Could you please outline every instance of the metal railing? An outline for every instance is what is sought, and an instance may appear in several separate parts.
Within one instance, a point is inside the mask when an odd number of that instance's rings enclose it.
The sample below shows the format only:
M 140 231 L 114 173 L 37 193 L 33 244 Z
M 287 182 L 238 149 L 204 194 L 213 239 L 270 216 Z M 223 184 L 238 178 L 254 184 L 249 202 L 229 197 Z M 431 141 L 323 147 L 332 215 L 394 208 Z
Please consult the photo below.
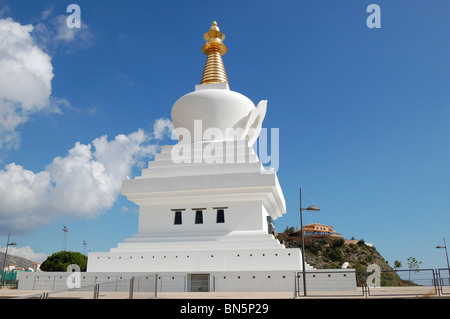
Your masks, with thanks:
M 374 297 L 421 297 L 430 298 L 450 295 L 450 269 L 444 269 L 424 269 L 392 270 L 379 270 L 377 281 L 373 280 L 374 273 L 366 271 L 334 270 L 329 272 L 323 271 L 306 271 L 306 295 L 303 285 L 303 272 L 295 272 L 295 297 L 361 297 L 365 298 Z M 337 277 L 354 273 L 355 287 L 349 290 L 347 285 L 336 285 L 330 282 L 323 281 L 323 285 L 317 284 L 314 280 L 320 279 L 319 276 L 332 276 Z
M 93 277 L 94 284 L 84 285 L 77 287 L 50 291 L 46 291 L 15 298 L 16 299 L 49 299 L 53 298 L 76 299 L 99 299 L 103 297 L 107 298 L 134 299 L 135 297 L 135 293 L 140 293 L 139 298 L 146 298 L 148 299 L 157 298 L 157 294 L 160 289 L 161 278 L 156 273 L 143 276 L 120 279 L 116 279 L 109 276 L 109 279 Z M 35 290 L 39 290 L 39 283 L 36 279 L 35 286 Z
M 443 269 L 437 269 L 436 272 L 436 279 L 439 292 L 440 296 L 450 295 L 450 270 L 449 268 L 445 268 Z
M 397 296 L 412 297 L 410 296 L 423 297 L 427 296 L 430 297 L 439 295 L 439 290 L 437 284 L 435 269 L 412 269 L 408 270 L 385 270 L 381 271 L 381 284 L 375 288 L 369 284 L 366 284 L 367 288 L 367 297 L 384 297 Z
M 17 274 L 17 270 L 13 270 L 5 271 L 0 270 L 0 288 L 3 283 L 3 286 L 7 286 L 11 288 L 17 288 L 17 278 L 16 280 Z M 3 277 L 4 275 L 4 279 Z
M 450 295 L 450 269 L 445 269 L 388 270 L 380 270 L 378 280 L 373 281 L 373 272 L 344 269 L 306 271 L 306 297 L 371 298 L 420 297 L 430 298 Z M 188 291 L 186 277 L 182 275 L 172 275 L 152 273 L 140 276 L 126 277 L 112 276 L 106 277 L 93 277 L 83 274 L 85 284 L 78 288 L 63 289 L 55 290 L 58 286 L 44 286 L 48 289 L 40 289 L 40 279 L 35 279 L 34 289 L 41 292 L 21 297 L 17 299 L 26 299 L 77 298 L 92 299 L 111 298 L 130 299 L 143 298 L 150 299 L 158 297 L 158 292 L 183 291 Z M 305 290 L 303 286 L 303 272 L 295 272 L 295 297 L 305 297 Z

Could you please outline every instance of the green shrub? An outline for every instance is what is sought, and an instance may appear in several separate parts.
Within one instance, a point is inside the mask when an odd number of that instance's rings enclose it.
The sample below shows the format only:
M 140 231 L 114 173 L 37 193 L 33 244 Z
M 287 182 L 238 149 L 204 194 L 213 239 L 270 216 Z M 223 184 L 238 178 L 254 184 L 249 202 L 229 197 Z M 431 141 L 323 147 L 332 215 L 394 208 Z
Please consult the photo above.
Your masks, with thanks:
M 336 238 L 338 239 L 334 239 L 332 243 L 332 247 L 340 247 L 344 245 L 345 244 L 345 240 L 342 238 Z
M 330 248 L 328 251 L 328 258 L 333 261 L 342 261 L 344 256 L 342 250 L 339 248 Z
M 80 271 L 86 271 L 87 265 L 87 256 L 78 252 L 66 251 L 61 251 L 55 253 L 50 256 L 41 264 L 40 268 L 42 271 L 57 272 L 63 271 L 63 272 L 67 271 L 67 267 L 72 264 L 76 264 L 80 267 Z

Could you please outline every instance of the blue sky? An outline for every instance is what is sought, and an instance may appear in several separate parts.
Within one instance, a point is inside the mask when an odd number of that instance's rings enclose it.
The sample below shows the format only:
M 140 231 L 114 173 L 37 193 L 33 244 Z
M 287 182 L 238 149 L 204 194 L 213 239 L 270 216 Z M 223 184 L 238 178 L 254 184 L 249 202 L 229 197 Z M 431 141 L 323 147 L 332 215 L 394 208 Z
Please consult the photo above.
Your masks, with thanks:
M 406 259 L 411 256 L 421 261 L 423 268 L 446 268 L 445 252 L 434 247 L 450 241 L 450 221 L 448 193 L 449 89 L 449 2 L 445 0 L 251 1 L 39 1 L 0 1 L 0 37 L 7 36 L 12 42 L 0 42 L 0 240 L 0 247 L 5 248 L 8 232 L 17 244 L 16 253 L 39 259 L 63 249 L 63 225 L 69 228 L 66 249 L 83 252 L 83 240 L 87 242 L 87 251 L 105 251 L 137 233 L 138 218 L 137 207 L 120 194 L 120 178 L 139 175 L 160 145 L 173 144 L 167 132 L 172 105 L 181 96 L 192 91 L 199 82 L 206 58 L 202 53 L 203 36 L 215 19 L 226 36 L 227 54 L 223 57 L 231 89 L 247 96 L 255 103 L 267 98 L 268 110 L 262 127 L 280 129 L 278 177 L 287 202 L 287 215 L 276 221 L 277 231 L 299 224 L 299 188 L 303 187 L 303 205 L 318 204 L 320 213 L 304 213 L 304 223 L 318 222 L 331 225 L 347 238 L 363 239 L 374 244 L 391 265 L 399 259 L 406 268 Z M 68 29 L 65 22 L 69 3 L 77 3 L 81 9 L 82 29 Z M 371 29 L 366 26 L 367 5 L 377 3 L 381 9 L 381 29 Z M 79 170 L 79 159 L 85 161 L 83 168 L 113 186 L 91 192 L 96 185 L 84 177 L 85 170 Z M 88 205 L 82 197 L 91 194 Z

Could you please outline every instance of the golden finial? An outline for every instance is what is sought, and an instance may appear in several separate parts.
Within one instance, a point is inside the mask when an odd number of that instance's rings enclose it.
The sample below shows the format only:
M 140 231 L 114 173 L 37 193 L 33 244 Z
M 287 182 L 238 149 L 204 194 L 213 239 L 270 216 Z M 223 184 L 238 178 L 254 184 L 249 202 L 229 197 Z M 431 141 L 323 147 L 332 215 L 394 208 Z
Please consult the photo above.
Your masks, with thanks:
M 214 21 L 209 31 L 203 35 L 206 42 L 202 48 L 202 52 L 207 55 L 207 59 L 200 84 L 220 83 L 223 82 L 228 83 L 228 81 L 223 63 L 221 56 L 227 52 L 227 47 L 223 43 L 225 36 L 220 30 L 218 26 L 216 21 Z

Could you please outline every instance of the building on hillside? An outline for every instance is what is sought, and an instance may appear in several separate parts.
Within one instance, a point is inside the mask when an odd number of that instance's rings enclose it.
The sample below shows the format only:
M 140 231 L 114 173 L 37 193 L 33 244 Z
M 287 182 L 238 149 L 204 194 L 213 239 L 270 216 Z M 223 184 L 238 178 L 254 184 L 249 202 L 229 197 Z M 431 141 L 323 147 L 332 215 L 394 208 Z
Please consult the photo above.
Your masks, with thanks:
M 308 242 L 314 239 L 323 239 L 329 242 L 338 239 L 344 239 L 344 236 L 339 233 L 332 228 L 334 227 L 330 225 L 326 225 L 318 223 L 314 223 L 303 226 L 304 236 L 305 242 Z M 291 239 L 300 240 L 301 236 L 301 233 L 297 226 L 296 230 L 292 232 L 286 231 L 283 233 L 278 233 L 276 237 L 280 240 Z
M 345 238 L 341 234 L 333 230 L 333 226 L 316 223 L 312 223 L 304 226 L 303 227 L 305 238 L 311 237 L 314 238 L 324 238 L 326 239 L 331 238 L 329 239 Z

